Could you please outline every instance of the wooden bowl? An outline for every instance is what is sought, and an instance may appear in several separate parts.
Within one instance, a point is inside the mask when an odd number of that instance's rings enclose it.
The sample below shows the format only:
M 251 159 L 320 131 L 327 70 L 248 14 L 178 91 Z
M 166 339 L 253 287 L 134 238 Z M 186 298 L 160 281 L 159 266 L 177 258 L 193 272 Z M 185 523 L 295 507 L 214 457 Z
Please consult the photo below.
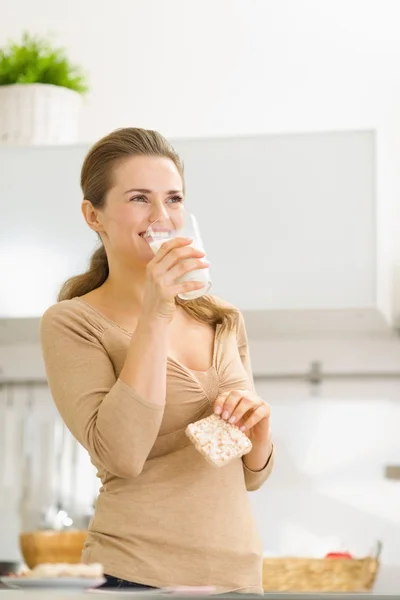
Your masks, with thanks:
M 20 547 L 22 555 L 27 566 L 31 569 L 39 564 L 48 563 L 79 563 L 87 535 L 87 530 L 70 530 L 62 531 L 45 530 L 41 531 L 23 532 L 19 536 Z

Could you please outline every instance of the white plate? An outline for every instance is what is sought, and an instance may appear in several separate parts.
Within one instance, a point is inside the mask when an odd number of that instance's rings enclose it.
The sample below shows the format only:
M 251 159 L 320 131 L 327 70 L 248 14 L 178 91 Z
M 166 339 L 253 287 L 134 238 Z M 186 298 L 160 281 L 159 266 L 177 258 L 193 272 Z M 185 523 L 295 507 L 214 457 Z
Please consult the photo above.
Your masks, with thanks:
M 87 578 L 62 577 L 48 578 L 16 577 L 1 577 L 1 582 L 10 588 L 17 589 L 48 588 L 46 589 L 65 589 L 81 591 L 90 588 L 94 588 L 99 586 L 105 582 L 105 578 L 97 578 L 93 579 Z

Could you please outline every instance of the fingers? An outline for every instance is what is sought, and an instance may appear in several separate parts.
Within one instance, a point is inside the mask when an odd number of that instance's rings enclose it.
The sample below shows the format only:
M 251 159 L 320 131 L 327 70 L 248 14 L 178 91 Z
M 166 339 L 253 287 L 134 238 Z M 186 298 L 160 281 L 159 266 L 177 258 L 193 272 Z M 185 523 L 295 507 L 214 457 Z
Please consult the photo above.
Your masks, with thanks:
M 265 419 L 269 419 L 270 415 L 270 409 L 267 403 L 263 402 L 254 409 L 240 427 L 241 431 L 248 431 L 256 425 L 261 421 Z
M 256 406 L 254 400 L 244 397 L 243 397 L 233 411 L 231 415 L 228 419 L 228 422 L 232 424 L 238 424 L 244 417 L 249 411 L 254 411 Z
M 205 253 L 191 246 L 193 240 L 186 238 L 174 238 L 163 243 L 158 252 L 147 265 L 146 272 L 146 282 L 145 301 L 150 311 L 166 314 L 170 318 L 176 306 L 176 297 L 199 290 L 204 290 L 205 286 L 204 278 L 201 282 L 194 271 L 207 268 L 210 264 L 199 259 L 204 258 Z M 189 279 L 189 281 L 182 281 L 182 279 Z M 188 277 L 182 277 L 189 273 Z
M 214 408 L 214 413 L 221 416 L 225 420 L 229 420 L 232 416 L 232 414 L 246 392 L 246 390 L 241 391 L 235 390 L 228 394 L 224 394 L 218 397 L 215 403 Z
M 209 262 L 198 259 L 187 259 L 184 261 L 180 262 L 168 271 L 166 275 L 166 279 L 170 284 L 175 283 L 181 277 L 187 273 L 196 270 L 208 268 Z
M 268 405 L 258 397 L 255 398 L 251 396 L 248 390 L 240 391 L 236 390 L 218 397 L 214 405 L 214 414 L 220 415 L 226 421 L 239 427 L 242 431 L 249 430 L 262 420 L 270 417 L 270 410 Z
M 171 293 L 175 296 L 193 291 L 202 289 L 204 286 L 204 282 L 194 281 L 187 281 L 176 285 L 171 288 Z
M 190 283 L 179 281 L 185 274 L 198 270 L 205 269 L 209 266 L 208 262 L 197 259 L 187 259 L 180 262 L 171 269 L 165 272 L 163 263 L 154 264 L 148 267 L 155 279 L 161 282 L 165 286 L 171 289 L 171 293 L 179 294 L 198 289 L 204 288 L 204 280 L 203 282 L 193 279 L 190 286 L 184 285 L 182 288 L 182 284 Z
M 158 263 L 160 267 L 162 267 L 164 271 L 169 271 L 178 265 L 191 259 L 195 259 L 199 260 L 205 257 L 205 253 L 197 249 L 190 246 L 191 247 L 177 248 L 172 250 Z

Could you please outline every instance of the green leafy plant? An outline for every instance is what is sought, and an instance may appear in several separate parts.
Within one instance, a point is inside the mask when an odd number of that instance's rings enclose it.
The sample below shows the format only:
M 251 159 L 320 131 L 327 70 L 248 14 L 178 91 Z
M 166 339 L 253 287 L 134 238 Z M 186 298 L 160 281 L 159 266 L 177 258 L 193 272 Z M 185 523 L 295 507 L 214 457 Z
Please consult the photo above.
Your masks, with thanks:
M 31 84 L 35 83 L 50 84 L 71 89 L 83 95 L 88 89 L 87 79 L 80 67 L 72 64 L 67 57 L 65 49 L 53 46 L 48 39 L 36 37 L 24 32 L 20 43 L 12 41 L 0 50 L 0 85 L 23 84 Z

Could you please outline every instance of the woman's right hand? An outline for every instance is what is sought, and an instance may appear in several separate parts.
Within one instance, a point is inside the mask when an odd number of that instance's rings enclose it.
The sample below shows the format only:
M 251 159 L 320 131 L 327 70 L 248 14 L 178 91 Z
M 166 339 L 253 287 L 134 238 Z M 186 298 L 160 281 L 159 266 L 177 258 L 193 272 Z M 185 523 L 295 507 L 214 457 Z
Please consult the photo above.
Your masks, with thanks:
M 185 281 L 177 283 L 178 279 L 188 272 L 209 267 L 209 263 L 203 260 L 205 253 L 190 246 L 192 240 L 188 238 L 178 237 L 164 243 L 154 257 L 147 266 L 146 284 L 142 312 L 143 316 L 154 316 L 171 319 L 175 309 L 175 297 L 179 294 L 201 289 L 205 283 L 198 281 Z

